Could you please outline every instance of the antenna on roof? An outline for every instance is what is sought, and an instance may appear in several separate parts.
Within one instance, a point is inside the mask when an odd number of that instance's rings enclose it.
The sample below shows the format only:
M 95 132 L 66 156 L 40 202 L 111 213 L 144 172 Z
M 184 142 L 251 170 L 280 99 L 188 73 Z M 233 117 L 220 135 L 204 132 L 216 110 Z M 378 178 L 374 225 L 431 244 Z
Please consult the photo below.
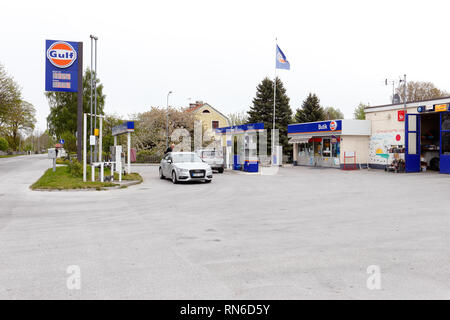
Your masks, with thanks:
M 391 80 L 386 78 L 385 80 L 385 84 L 386 86 L 390 84 L 392 85 L 392 104 L 393 104 L 397 103 L 395 101 L 395 95 L 396 97 L 395 90 L 395 80 Z

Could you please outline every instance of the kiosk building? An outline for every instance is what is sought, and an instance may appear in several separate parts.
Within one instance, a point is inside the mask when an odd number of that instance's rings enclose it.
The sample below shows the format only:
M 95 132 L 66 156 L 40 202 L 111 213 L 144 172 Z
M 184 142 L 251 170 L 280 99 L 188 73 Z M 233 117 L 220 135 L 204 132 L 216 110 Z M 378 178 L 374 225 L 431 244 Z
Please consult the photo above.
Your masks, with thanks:
M 404 159 L 406 172 L 423 172 L 429 170 L 438 171 L 442 173 L 450 173 L 450 114 L 449 109 L 450 97 L 412 102 L 405 104 L 393 104 L 367 107 L 365 111 L 367 120 L 372 122 L 372 132 L 369 143 L 369 162 L 371 168 L 383 168 L 396 157 Z M 397 153 L 392 153 L 393 149 Z
M 347 120 L 337 119 L 337 120 L 303 123 L 288 125 L 288 133 L 289 143 L 293 144 L 293 161 L 294 165 L 316 166 L 324 167 L 347 168 L 347 166 L 354 168 L 367 167 L 368 159 L 368 146 L 371 133 L 371 121 L 365 120 Z

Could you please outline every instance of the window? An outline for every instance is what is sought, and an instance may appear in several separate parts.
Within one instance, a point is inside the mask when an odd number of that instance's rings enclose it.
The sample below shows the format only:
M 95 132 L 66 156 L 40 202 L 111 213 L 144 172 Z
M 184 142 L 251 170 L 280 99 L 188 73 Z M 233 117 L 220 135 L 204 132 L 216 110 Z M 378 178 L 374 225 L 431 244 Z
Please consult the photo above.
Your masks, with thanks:
M 219 127 L 219 121 L 212 121 L 212 128 L 215 129 Z
M 210 111 L 205 109 L 205 111 L 204 109 L 202 113 L 210 113 Z
M 317 142 L 315 139 L 314 144 L 314 156 L 316 156 L 317 157 L 321 155 L 322 147 L 321 141 L 317 140 Z
M 332 144 L 332 157 L 336 158 L 340 157 L 340 142 L 338 141 L 334 144 Z
M 323 139 L 323 157 L 330 157 L 331 155 L 331 143 L 330 139 Z
M 180 154 L 174 154 L 173 157 L 173 162 L 176 163 L 185 163 L 198 162 L 202 162 L 202 160 L 194 153 L 184 153 Z
M 417 154 L 417 136 L 415 132 L 408 132 L 408 154 Z
M 450 131 L 446 132 L 442 132 L 441 140 L 442 144 L 442 155 L 450 155 Z
M 441 120 L 442 119 L 441 125 L 442 131 L 445 131 L 450 130 L 450 113 L 446 113 L 441 115 L 442 116 Z

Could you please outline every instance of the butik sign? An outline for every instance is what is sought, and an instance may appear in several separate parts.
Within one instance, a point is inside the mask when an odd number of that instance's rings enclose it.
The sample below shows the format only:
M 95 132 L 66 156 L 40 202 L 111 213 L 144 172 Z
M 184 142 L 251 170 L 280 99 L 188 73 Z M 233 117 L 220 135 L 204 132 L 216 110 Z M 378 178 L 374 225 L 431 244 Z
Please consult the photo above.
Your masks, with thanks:
M 342 120 L 333 120 L 331 121 L 326 121 L 316 122 L 304 123 L 288 125 L 288 134 L 299 134 L 320 133 L 329 133 L 334 132 L 339 133 L 342 129 Z
M 78 86 L 78 60 L 79 52 L 78 48 L 79 42 L 73 42 L 54 40 L 46 40 L 46 81 L 45 90 L 48 91 L 77 92 Z

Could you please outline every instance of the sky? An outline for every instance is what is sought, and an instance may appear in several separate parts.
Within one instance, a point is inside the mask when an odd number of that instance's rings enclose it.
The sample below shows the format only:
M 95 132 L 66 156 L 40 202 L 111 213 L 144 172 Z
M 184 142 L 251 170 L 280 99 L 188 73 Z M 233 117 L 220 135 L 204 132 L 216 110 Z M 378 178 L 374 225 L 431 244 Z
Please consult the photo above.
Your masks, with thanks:
M 448 1 L 383 1 L 326 1 L 322 0 L 308 1 L 196 1 L 139 1 L 135 0 L 121 1 L 38 1 L 2 0 L 0 26 L 0 62 L 21 86 L 23 98 L 35 106 L 38 130 L 45 130 L 49 106 L 44 94 L 45 86 L 45 40 L 83 41 L 84 45 L 84 68 L 90 66 L 90 34 L 98 36 L 98 76 L 103 84 L 106 97 L 105 112 L 127 119 L 132 114 L 148 111 L 151 106 L 166 107 L 167 92 L 173 91 L 169 103 L 175 107 L 184 107 L 197 100 L 207 102 L 225 114 L 249 110 L 256 92 L 256 86 L 266 77 L 273 79 L 275 72 L 275 38 L 291 64 L 291 70 L 278 70 L 277 74 L 284 83 L 294 112 L 310 92 L 317 94 L 324 107 L 332 106 L 344 112 L 346 118 L 352 118 L 354 108 L 361 102 L 377 105 L 390 103 L 391 86 L 385 86 L 384 78 L 397 80 L 405 74 L 410 81 L 432 81 L 438 88 L 450 91 L 450 77 L 447 76 L 450 44 L 448 37 Z

